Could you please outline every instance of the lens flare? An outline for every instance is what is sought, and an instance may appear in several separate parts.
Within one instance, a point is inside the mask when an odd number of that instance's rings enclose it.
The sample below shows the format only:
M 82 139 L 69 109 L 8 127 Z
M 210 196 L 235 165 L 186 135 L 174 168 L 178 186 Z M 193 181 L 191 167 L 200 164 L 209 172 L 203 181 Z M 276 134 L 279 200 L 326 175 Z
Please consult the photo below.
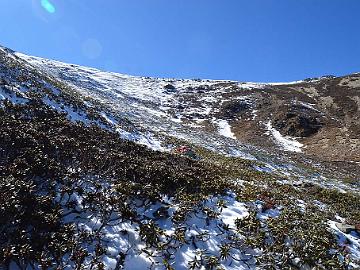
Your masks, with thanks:
M 51 13 L 55 13 L 56 10 L 54 5 L 48 0 L 41 0 L 41 4 L 44 9 L 48 12 Z

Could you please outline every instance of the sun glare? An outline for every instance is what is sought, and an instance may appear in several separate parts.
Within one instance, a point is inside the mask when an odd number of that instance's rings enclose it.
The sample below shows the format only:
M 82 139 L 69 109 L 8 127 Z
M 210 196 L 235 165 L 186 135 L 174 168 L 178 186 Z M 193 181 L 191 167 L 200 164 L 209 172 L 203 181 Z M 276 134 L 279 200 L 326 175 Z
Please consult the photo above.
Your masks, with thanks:
M 44 9 L 48 12 L 51 13 L 55 13 L 56 10 L 54 5 L 48 0 L 41 0 L 41 4 Z

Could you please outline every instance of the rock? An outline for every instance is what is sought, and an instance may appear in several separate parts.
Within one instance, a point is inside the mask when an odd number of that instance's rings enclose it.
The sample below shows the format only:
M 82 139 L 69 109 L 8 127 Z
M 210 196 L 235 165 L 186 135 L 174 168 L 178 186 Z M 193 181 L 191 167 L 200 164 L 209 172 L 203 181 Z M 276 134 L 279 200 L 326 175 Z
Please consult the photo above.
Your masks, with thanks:
M 175 91 L 176 90 L 175 86 L 172 85 L 172 84 L 168 84 L 164 86 L 165 89 L 169 91 Z
M 313 184 L 309 182 L 305 182 L 305 184 L 304 182 L 302 186 L 305 188 L 310 188 L 314 187 L 314 184 Z
M 297 187 L 301 187 L 304 186 L 305 183 L 301 180 L 293 182 L 293 186 Z
M 242 114 L 248 112 L 251 107 L 251 106 L 248 102 L 240 100 L 236 100 L 236 101 L 225 102 L 221 109 L 221 113 L 224 118 L 231 119 L 236 118 L 237 116 Z
M 317 111 L 309 109 L 302 106 L 294 105 L 289 108 L 284 108 L 275 115 L 274 120 L 274 127 L 278 130 L 284 135 L 295 137 L 308 137 L 313 135 L 317 133 L 321 129 L 323 125 L 321 120 L 321 113 Z

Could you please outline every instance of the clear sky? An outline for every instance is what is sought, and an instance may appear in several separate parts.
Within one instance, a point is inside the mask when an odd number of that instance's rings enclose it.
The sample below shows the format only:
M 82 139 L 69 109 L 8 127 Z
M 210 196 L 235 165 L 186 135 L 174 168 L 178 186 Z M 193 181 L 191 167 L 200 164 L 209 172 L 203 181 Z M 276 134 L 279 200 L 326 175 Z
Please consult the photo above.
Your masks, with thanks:
M 160 77 L 227 79 L 245 81 L 289 81 L 329 74 L 342 75 L 360 71 L 360 0 L 155 0 L 0 0 L 0 44 L 28 54 L 74 63 L 127 74 Z

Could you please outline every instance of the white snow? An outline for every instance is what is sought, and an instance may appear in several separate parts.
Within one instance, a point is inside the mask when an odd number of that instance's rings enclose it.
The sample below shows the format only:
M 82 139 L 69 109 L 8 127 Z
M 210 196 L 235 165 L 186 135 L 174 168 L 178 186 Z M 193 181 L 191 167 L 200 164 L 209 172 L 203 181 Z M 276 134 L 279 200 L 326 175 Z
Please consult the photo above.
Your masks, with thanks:
M 273 137 L 279 146 L 280 144 L 285 151 L 298 152 L 302 152 L 301 147 L 303 147 L 303 144 L 299 143 L 301 142 L 296 141 L 296 139 L 289 136 L 283 136 L 279 131 L 272 127 L 271 122 L 270 120 L 266 125 L 266 127 L 268 131 Z
M 290 85 L 295 84 L 304 83 L 304 80 L 300 80 L 298 81 L 282 82 L 278 82 L 267 83 L 265 84 L 275 86 L 286 85 Z
M 129 132 L 122 132 L 124 138 L 136 137 L 145 130 L 158 134 L 165 134 L 180 139 L 185 139 L 194 144 L 228 153 L 226 144 L 219 144 L 220 136 L 233 139 L 235 148 L 242 149 L 241 142 L 235 141 L 236 137 L 227 120 L 215 119 L 214 123 L 218 129 L 217 133 L 206 132 L 203 125 L 196 123 L 198 118 L 211 121 L 213 113 L 219 112 L 217 106 L 221 106 L 221 102 L 227 99 L 224 94 L 245 89 L 260 88 L 266 88 L 269 84 L 265 83 L 212 80 L 188 79 L 168 79 L 132 76 L 110 72 L 105 72 L 97 69 L 59 62 L 26 55 L 19 53 L 15 54 L 44 73 L 52 76 L 58 80 L 65 82 L 71 88 L 83 95 L 92 99 L 108 110 L 107 116 L 110 121 L 112 116 L 123 120 L 121 128 Z M 160 150 L 160 143 L 143 138 L 135 140 Z M 251 97 L 241 96 L 233 98 L 251 101 Z M 176 89 L 169 91 L 164 87 L 169 83 Z M 256 118 L 256 112 L 255 108 L 252 112 L 252 119 Z M 292 144 L 292 150 L 298 150 L 298 145 Z
M 227 208 L 223 208 L 223 209 L 220 216 L 219 217 L 222 221 L 230 227 L 230 228 L 235 229 L 235 222 L 237 218 L 242 219 L 249 215 L 249 213 L 245 204 L 237 201 L 232 198 L 230 198 L 226 207 Z
M 14 104 L 23 104 L 27 102 L 28 100 L 24 98 L 16 96 L 16 95 L 12 93 L 8 93 L 8 91 L 7 91 L 1 87 L 0 88 L 0 101 L 7 99 Z
M 259 210 L 256 216 L 260 221 L 265 222 L 270 218 L 277 218 L 281 213 L 282 207 L 277 207 L 273 209 L 269 209 L 265 211 L 262 211 L 263 205 L 263 203 L 258 201 L 255 203 Z
M 167 150 L 163 147 L 162 146 L 162 142 L 158 139 L 154 137 L 151 133 L 147 132 L 147 133 L 141 135 L 138 141 L 136 141 L 140 144 L 145 145 L 150 148 L 156 151 L 163 151 Z
M 273 172 L 277 170 L 277 169 L 269 164 L 264 164 L 264 166 L 259 166 L 255 165 L 253 166 L 255 170 L 259 171 L 260 172 L 272 173 Z
M 218 130 L 219 134 L 225 137 L 231 138 L 232 139 L 236 139 L 235 134 L 231 131 L 231 127 L 228 121 L 220 119 L 213 119 L 212 121 L 218 126 Z
M 256 119 L 258 110 L 254 109 L 252 111 L 252 120 L 255 120 Z
M 144 145 L 155 151 L 168 151 L 168 149 L 162 146 L 162 142 L 151 133 L 149 132 L 144 133 L 136 132 L 130 132 L 123 129 L 118 126 L 117 126 L 115 131 L 119 133 L 121 138 L 127 140 L 135 142 L 139 144 Z
M 171 118 L 171 122 L 172 121 L 176 123 L 182 123 L 182 121 L 181 116 L 178 116 L 178 118 Z
M 338 239 L 338 244 L 343 247 L 344 247 L 347 252 L 349 252 L 350 266 L 354 269 L 359 269 L 360 267 L 360 235 L 353 231 L 354 232 L 348 233 L 344 233 L 338 229 L 337 225 L 336 227 L 336 222 L 332 221 L 328 221 L 328 224 L 330 228 L 336 235 Z
M 209 103 L 213 103 L 219 100 L 215 97 L 213 96 L 208 95 L 210 96 L 205 96 L 199 99 L 201 101 L 203 101 Z
M 124 265 L 124 269 L 133 270 L 141 270 L 148 269 L 151 267 L 152 263 L 152 261 L 145 257 L 144 254 L 137 254 L 139 255 L 134 255 L 128 256 L 126 257 Z M 109 269 L 113 269 L 115 268 L 111 268 Z
M 267 84 L 265 83 L 248 82 L 242 82 L 238 83 L 239 86 L 244 89 L 249 89 L 258 88 L 262 89 L 260 88 L 265 88 Z
M 118 125 L 117 121 L 110 116 L 109 116 L 104 112 L 102 112 L 101 115 L 105 120 L 107 123 L 113 126 L 117 126 Z
M 77 122 L 77 121 L 82 122 L 87 125 L 89 125 L 90 122 L 86 115 L 86 113 L 76 110 L 75 109 L 65 105 L 61 105 L 50 99 L 46 97 L 47 98 L 43 98 L 43 102 L 47 105 L 59 112 L 62 112 L 67 114 L 67 117 L 69 120 Z
M 207 220 L 206 216 L 195 207 L 184 224 L 186 241 L 174 247 L 174 251 L 172 263 L 173 269 L 187 270 L 190 262 L 201 253 L 205 251 L 206 255 L 219 256 L 220 248 L 222 244 L 228 243 L 228 237 L 237 233 L 235 223 L 236 219 L 242 219 L 249 215 L 246 204 L 236 200 L 235 194 L 230 192 L 228 195 L 211 197 L 203 203 L 208 208 L 219 213 L 219 217 L 214 220 Z M 89 232 L 97 232 L 101 234 L 106 254 L 101 258 L 106 270 L 115 270 L 120 254 L 126 254 L 123 269 L 128 270 L 141 269 L 164 269 L 162 266 L 162 261 L 158 261 L 159 252 L 145 245 L 139 234 L 139 225 L 135 222 L 124 221 L 107 223 L 104 227 L 101 215 L 87 208 L 83 208 L 82 203 L 83 199 L 78 194 L 73 194 L 72 197 L 77 204 L 76 209 L 82 213 L 76 216 L 68 216 L 65 222 L 75 222 L 78 229 L 83 229 Z M 247 250 L 232 248 L 230 258 L 219 260 L 224 270 L 247 269 L 255 269 L 255 261 L 254 256 L 259 255 L 257 251 L 246 248 Z M 153 218 L 153 213 L 160 207 L 164 205 L 172 204 L 168 211 L 170 217 L 178 207 L 173 204 L 173 199 L 167 196 L 163 196 L 161 203 L 157 202 L 147 206 L 142 205 L 136 209 L 139 216 L 146 220 Z M 154 221 L 163 230 L 168 237 L 175 233 L 174 226 L 170 218 L 159 219 Z M 61 197 L 59 194 L 57 201 L 65 205 L 69 198 L 68 196 Z M 87 243 L 87 249 L 91 252 L 93 243 Z M 222 229 L 224 225 L 228 225 L 229 230 Z M 86 189 L 89 190 L 95 189 L 89 185 Z M 110 217 L 115 219 L 118 217 L 114 214 Z M 84 263 L 90 263 L 87 258 Z M 70 266 L 65 269 L 72 269 Z M 109 188 L 103 191 L 109 191 Z M 266 214 L 268 217 L 272 214 Z M 107 196 L 111 196 L 110 192 Z M 219 203 L 221 199 L 222 204 Z
M 302 102 L 298 102 L 299 104 L 309 109 L 319 112 L 319 109 L 318 111 L 315 107 L 314 109 L 315 104 L 308 103 Z
M 154 150 L 166 151 L 160 139 L 162 135 L 156 132 L 160 130 L 178 137 L 201 142 L 204 147 L 229 156 L 239 157 L 256 160 L 253 156 L 239 149 L 235 136 L 228 121 L 214 118 L 210 119 L 216 126 L 220 135 L 234 140 L 234 144 L 228 145 L 222 148 L 223 141 L 227 142 L 231 140 L 219 140 L 218 134 L 212 138 L 200 133 L 191 134 L 188 130 L 182 131 L 184 126 L 179 125 L 182 121 L 182 117 L 195 115 L 208 116 L 213 112 L 210 104 L 219 101 L 217 94 L 232 90 L 232 86 L 214 89 L 212 93 L 207 93 L 199 100 L 205 103 L 197 107 L 185 106 L 183 114 L 176 114 L 176 119 L 167 112 L 174 108 L 174 96 L 177 92 L 186 91 L 192 92 L 191 88 L 216 85 L 220 82 L 230 82 L 230 81 L 182 80 L 149 78 L 137 77 L 103 71 L 25 55 L 17 53 L 16 55 L 55 77 L 64 80 L 81 93 L 94 98 L 115 114 L 104 111 L 100 112 L 105 121 L 119 133 L 120 137 L 149 147 Z M 221 244 L 227 243 L 229 238 L 235 235 L 242 237 L 235 230 L 235 220 L 247 217 L 249 213 L 249 204 L 255 205 L 257 212 L 256 217 L 263 223 L 280 215 L 282 208 L 278 207 L 262 211 L 264 203 L 258 200 L 254 203 L 237 201 L 235 194 L 229 194 L 225 196 L 214 196 L 205 201 L 204 205 L 219 215 L 215 220 L 209 220 L 196 206 L 192 210 L 184 225 L 186 230 L 185 234 L 188 241 L 178 246 L 174 252 L 174 269 L 188 269 L 188 264 L 198 254 L 205 250 L 207 255 L 218 256 Z M 75 222 L 79 227 L 91 232 L 99 230 L 106 246 L 106 255 L 101 257 L 106 269 L 115 269 L 121 252 L 126 254 L 124 270 L 147 269 L 163 269 L 160 262 L 156 261 L 160 258 L 155 250 L 145 246 L 139 235 L 139 225 L 135 222 L 123 221 L 103 226 L 99 213 L 81 209 L 82 197 L 73 193 L 73 198 L 77 204 L 77 210 L 85 211 L 76 217 L 72 214 L 66 217 L 65 222 Z M 255 256 L 260 252 L 250 249 L 244 250 L 232 249 L 232 259 L 221 260 L 222 267 L 227 270 L 236 269 L 255 269 Z M 278 130 L 274 129 L 269 121 L 266 125 L 268 132 L 285 151 L 300 152 L 303 145 L 294 138 L 287 136 L 282 136 Z M 168 213 L 171 217 L 178 206 L 171 203 L 172 198 L 162 198 L 160 202 L 156 202 L 149 206 L 136 208 L 138 215 L 145 220 L 153 219 L 155 211 L 164 205 L 170 205 Z M 340 245 L 345 245 L 346 239 L 352 243 L 348 246 L 353 258 L 360 258 L 360 247 L 359 238 L 351 234 L 344 234 L 337 229 L 333 222 L 329 222 L 329 226 L 333 229 L 338 236 Z M 45 97 L 44 102 L 58 111 L 65 112 L 70 120 L 88 123 L 85 113 L 73 110 L 72 106 L 63 106 Z M 270 85 L 295 84 L 303 81 L 284 83 L 242 83 L 232 82 L 243 89 L 264 88 Z M 277 171 L 290 175 L 290 169 L 268 164 L 253 167 L 259 171 L 273 173 Z M 170 217 L 165 220 L 155 220 L 156 224 L 170 237 L 174 233 L 174 225 Z M 116 121 L 118 115 L 129 115 L 129 122 L 133 122 L 142 127 L 137 130 L 126 129 Z M 0 100 L 7 98 L 15 103 L 26 102 L 26 99 L 20 99 L 6 93 L 4 89 L 0 88 Z M 176 90 L 168 91 L 163 87 L 168 84 L 172 84 Z M 305 209 L 306 205 L 304 201 L 297 200 L 298 205 L 301 209 Z M 193 117 L 193 120 L 198 123 L 207 119 Z M 257 117 L 255 108 L 252 112 L 253 120 Z M 228 225 L 229 231 L 221 229 L 223 225 Z M 224 201 L 225 206 L 218 206 L 219 201 Z M 205 240 L 198 240 L 205 234 L 207 235 Z M 246 99 L 246 97 L 239 97 L 236 99 Z M 307 103 L 306 107 L 314 109 Z M 23 88 L 20 92 L 25 93 Z

